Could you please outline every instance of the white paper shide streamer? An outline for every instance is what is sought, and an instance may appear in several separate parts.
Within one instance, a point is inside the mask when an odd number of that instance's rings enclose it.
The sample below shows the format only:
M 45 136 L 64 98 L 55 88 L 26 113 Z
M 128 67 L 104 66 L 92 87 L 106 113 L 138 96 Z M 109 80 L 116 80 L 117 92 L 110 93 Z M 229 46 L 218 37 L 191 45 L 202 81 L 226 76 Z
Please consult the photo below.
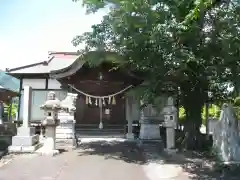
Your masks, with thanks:
M 98 106 L 100 109 L 100 118 L 99 129 L 103 129 L 102 114 L 102 107 L 107 105 L 116 105 L 116 96 L 131 88 L 133 86 L 131 85 L 129 86 L 116 93 L 105 96 L 96 96 L 88 94 L 80 90 L 69 84 L 68 84 L 71 88 L 83 95 L 85 96 L 86 104 Z

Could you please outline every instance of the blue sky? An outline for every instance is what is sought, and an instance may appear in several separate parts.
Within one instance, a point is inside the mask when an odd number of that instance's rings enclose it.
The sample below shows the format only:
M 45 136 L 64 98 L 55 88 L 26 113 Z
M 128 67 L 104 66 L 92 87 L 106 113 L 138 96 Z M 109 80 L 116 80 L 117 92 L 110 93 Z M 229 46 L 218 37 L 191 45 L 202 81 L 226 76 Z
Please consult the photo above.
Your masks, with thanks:
M 10 68 L 28 64 L 44 60 L 48 57 L 48 51 L 75 51 L 78 49 L 72 46 L 71 41 L 75 35 L 91 30 L 91 25 L 100 22 L 105 12 L 104 10 L 93 15 L 85 15 L 85 10 L 81 5 L 81 3 L 73 3 L 72 0 L 0 0 L 0 65 L 0 69 Z

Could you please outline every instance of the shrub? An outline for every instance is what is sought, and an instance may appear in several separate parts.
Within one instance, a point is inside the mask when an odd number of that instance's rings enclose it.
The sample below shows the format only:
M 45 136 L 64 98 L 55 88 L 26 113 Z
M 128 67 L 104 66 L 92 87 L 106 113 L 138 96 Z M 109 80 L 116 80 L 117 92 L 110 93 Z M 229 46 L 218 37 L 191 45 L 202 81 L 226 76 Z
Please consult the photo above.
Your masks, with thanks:
M 209 107 L 208 112 L 209 110 L 209 118 L 218 119 L 220 115 L 221 109 L 219 106 L 212 104 Z M 179 110 L 179 119 L 180 123 L 184 121 L 186 118 L 186 113 L 184 108 L 182 107 L 180 107 Z M 202 123 L 205 124 L 206 122 L 206 110 L 205 105 L 202 109 Z M 240 108 L 239 109 L 240 111 Z
M 234 100 L 234 104 L 233 104 L 236 115 L 239 121 L 240 117 L 240 97 L 236 97 Z
M 240 97 L 236 97 L 234 100 L 234 106 L 237 107 L 235 106 L 240 107 Z
M 179 121 L 184 121 L 186 119 L 186 115 L 185 110 L 183 107 L 180 107 L 179 110 Z
M 207 117 L 214 119 L 219 119 L 220 115 L 221 109 L 220 107 L 214 104 L 212 104 L 209 106 L 208 113 L 209 111 L 209 116 Z M 203 107 L 202 112 L 202 116 L 203 124 L 206 124 L 206 109 L 207 108 Z

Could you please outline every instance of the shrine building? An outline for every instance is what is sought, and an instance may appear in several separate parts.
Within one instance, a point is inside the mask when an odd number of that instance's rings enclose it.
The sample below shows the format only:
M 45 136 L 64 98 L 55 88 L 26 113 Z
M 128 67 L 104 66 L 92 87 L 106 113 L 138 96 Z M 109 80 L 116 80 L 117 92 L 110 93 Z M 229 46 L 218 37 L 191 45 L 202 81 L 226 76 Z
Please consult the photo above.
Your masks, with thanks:
M 48 92 L 53 90 L 59 100 L 63 100 L 66 96 L 68 92 L 76 93 L 78 96 L 76 103 L 76 110 L 75 114 L 76 126 L 76 133 L 81 132 L 83 134 L 93 132 L 97 130 L 107 134 L 115 132 L 124 135 L 126 130 L 125 126 L 128 124 L 128 121 L 138 121 L 140 118 L 140 114 L 139 101 L 128 95 L 128 91 L 143 82 L 132 73 L 124 69 L 113 69 L 113 65 L 111 61 L 104 61 L 97 66 L 91 67 L 86 63 L 85 57 L 94 53 L 98 57 L 98 52 L 91 52 L 84 56 L 78 54 L 80 53 L 72 52 L 49 52 L 49 56 L 47 60 L 40 62 L 5 70 L 8 74 L 17 78 L 20 80 L 20 97 L 19 110 L 17 120 L 22 122 L 23 116 L 23 86 L 31 86 L 33 90 L 32 96 L 31 119 L 31 123 L 40 123 L 44 117 L 44 113 L 39 107 L 46 101 Z M 99 58 L 108 58 L 107 54 L 103 57 L 99 53 Z

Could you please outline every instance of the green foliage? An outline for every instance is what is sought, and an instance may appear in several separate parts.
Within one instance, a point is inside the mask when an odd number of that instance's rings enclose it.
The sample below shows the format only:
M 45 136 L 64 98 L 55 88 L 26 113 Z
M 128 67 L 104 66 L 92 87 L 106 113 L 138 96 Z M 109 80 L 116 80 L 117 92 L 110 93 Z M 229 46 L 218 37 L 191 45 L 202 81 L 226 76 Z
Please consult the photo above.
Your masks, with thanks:
M 234 107 L 235 112 L 238 119 L 239 121 L 240 119 L 240 107 Z
M 203 104 L 207 97 L 207 91 L 212 90 L 215 99 L 225 99 L 226 90 L 221 82 L 232 81 L 234 85 L 236 73 L 230 73 L 229 71 L 239 72 L 238 63 L 236 53 L 239 49 L 239 39 L 234 37 L 238 37 L 238 26 L 234 25 L 239 19 L 238 7 L 230 9 L 224 1 L 204 0 L 194 1 L 196 0 L 170 1 L 163 0 L 149 1 L 136 0 L 132 1 L 124 0 L 108 0 L 102 1 L 88 0 L 84 0 L 83 5 L 87 7 L 87 13 L 94 12 L 106 7 L 110 7 L 109 13 L 105 16 L 100 24 L 96 24 L 92 26 L 92 32 L 87 32 L 75 37 L 72 42 L 76 46 L 82 43 L 87 44 L 81 53 L 87 53 L 93 49 L 118 53 L 124 59 L 129 63 L 125 65 L 135 71 L 140 71 L 144 73 L 143 79 L 149 82 L 150 86 L 144 93 L 150 94 L 154 92 L 157 97 L 161 89 L 176 92 L 176 88 L 181 86 L 184 107 L 184 101 L 189 102 L 190 95 L 195 96 L 197 94 L 199 104 Z M 96 57 L 89 60 L 92 64 L 98 64 L 102 61 L 97 54 Z M 234 41 L 234 43 L 229 42 Z
M 234 100 L 233 107 L 234 105 L 235 112 L 238 119 L 239 121 L 240 119 L 240 97 L 236 97 Z
M 223 101 L 228 97 L 227 84 L 231 84 L 236 87 L 239 83 L 240 65 L 239 57 L 240 47 L 240 3 L 235 3 L 235 1 L 211 0 L 183 0 L 179 1 L 157 0 L 152 1 L 132 0 L 83 0 L 83 4 L 87 9 L 88 13 L 95 12 L 100 9 L 108 7 L 109 11 L 104 17 L 101 23 L 92 26 L 92 32 L 87 32 L 77 36 L 72 40 L 74 47 L 83 43 L 87 46 L 81 52 L 85 54 L 92 50 L 112 52 L 119 54 L 127 63 L 124 64 L 125 68 L 142 75 L 140 77 L 149 84 L 139 96 L 147 102 L 151 103 L 164 92 L 165 94 L 178 95 L 181 104 L 188 115 L 187 118 L 195 125 L 190 127 L 199 127 L 202 122 L 201 114 L 203 105 L 208 99 L 208 91 L 212 92 L 212 101 Z M 196 132 L 193 128 L 190 136 L 193 140 Z
M 218 119 L 220 116 L 221 108 L 218 106 L 214 104 L 211 104 L 209 107 L 208 112 L 209 112 L 208 116 L 209 118 Z M 179 110 L 179 118 L 180 122 L 185 120 L 186 118 L 186 113 L 184 108 L 182 107 L 180 107 Z M 205 105 L 202 109 L 202 113 L 201 115 L 202 119 L 202 123 L 205 124 L 206 120 L 206 110 Z
M 179 121 L 181 122 L 185 120 L 186 116 L 185 110 L 184 107 L 180 107 L 179 110 Z
M 209 106 L 208 113 L 209 113 L 208 116 L 209 118 L 216 119 L 216 120 L 219 119 L 220 115 L 221 109 L 219 106 L 212 104 Z M 207 108 L 203 107 L 202 112 L 202 116 L 203 124 L 206 124 L 206 109 Z
M 240 97 L 236 97 L 234 100 L 234 106 L 240 107 Z

